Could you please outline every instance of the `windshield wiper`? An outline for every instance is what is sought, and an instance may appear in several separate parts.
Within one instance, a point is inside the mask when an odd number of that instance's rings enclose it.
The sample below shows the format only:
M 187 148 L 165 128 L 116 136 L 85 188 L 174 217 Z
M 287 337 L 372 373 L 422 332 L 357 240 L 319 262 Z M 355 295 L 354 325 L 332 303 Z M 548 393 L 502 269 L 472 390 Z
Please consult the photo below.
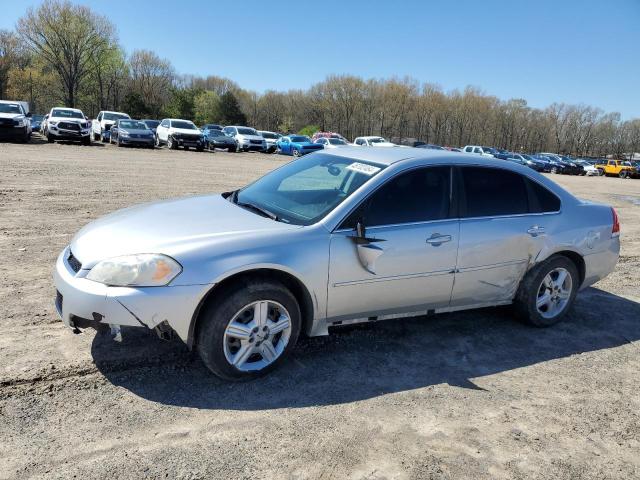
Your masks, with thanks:
M 248 209 L 252 210 L 261 215 L 271 219 L 275 221 L 279 221 L 277 215 L 270 211 L 251 203 L 240 202 L 236 200 L 235 203 L 239 206 Z

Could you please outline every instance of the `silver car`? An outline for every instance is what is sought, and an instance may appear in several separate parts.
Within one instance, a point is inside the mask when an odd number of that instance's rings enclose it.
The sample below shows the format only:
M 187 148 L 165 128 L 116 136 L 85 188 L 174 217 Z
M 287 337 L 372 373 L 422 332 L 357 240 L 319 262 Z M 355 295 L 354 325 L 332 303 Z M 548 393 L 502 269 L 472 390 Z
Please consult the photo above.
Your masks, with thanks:
M 110 328 L 117 337 L 121 325 L 153 329 L 163 338 L 176 336 L 198 352 L 209 370 L 226 379 L 250 378 L 268 372 L 283 361 L 301 335 L 326 335 L 331 326 L 491 306 L 512 304 L 518 317 L 538 327 L 556 324 L 569 310 L 578 291 L 605 277 L 614 269 L 619 255 L 619 222 L 612 207 L 579 200 L 544 176 L 518 164 L 451 152 L 410 148 L 374 149 L 347 147 L 312 154 L 285 165 L 237 191 L 146 204 L 118 211 L 84 227 L 61 253 L 55 266 L 56 306 L 65 325 L 76 330 L 87 327 Z

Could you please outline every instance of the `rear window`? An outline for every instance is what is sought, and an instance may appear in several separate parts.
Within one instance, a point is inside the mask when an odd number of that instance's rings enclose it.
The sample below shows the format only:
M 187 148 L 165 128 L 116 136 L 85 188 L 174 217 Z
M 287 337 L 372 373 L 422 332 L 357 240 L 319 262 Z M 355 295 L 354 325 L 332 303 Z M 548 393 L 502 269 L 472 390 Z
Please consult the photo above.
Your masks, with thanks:
M 528 213 L 528 195 L 524 177 L 516 173 L 507 170 L 481 167 L 465 167 L 461 169 L 465 200 L 462 213 L 464 217 L 477 217 L 507 215 L 524 214 Z
M 560 210 L 561 203 L 558 197 L 546 188 L 536 182 L 526 178 L 530 193 L 529 210 L 532 213 L 556 212 Z

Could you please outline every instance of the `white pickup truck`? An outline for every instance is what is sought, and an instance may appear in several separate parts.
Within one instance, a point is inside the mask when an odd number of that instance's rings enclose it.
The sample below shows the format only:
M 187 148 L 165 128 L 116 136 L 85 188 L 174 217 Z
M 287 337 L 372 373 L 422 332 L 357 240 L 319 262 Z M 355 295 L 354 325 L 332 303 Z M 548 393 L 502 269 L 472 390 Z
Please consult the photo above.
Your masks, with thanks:
M 108 142 L 110 139 L 110 130 L 117 120 L 124 119 L 130 119 L 130 117 L 127 113 L 108 111 L 101 111 L 96 118 L 93 120 L 91 125 L 93 140 L 97 141 Z
M 29 141 L 32 131 L 28 102 L 0 100 L 0 138 L 4 139 L 17 140 L 24 142 Z
M 57 140 L 78 141 L 86 145 L 91 143 L 90 131 L 91 125 L 82 111 L 78 109 L 62 107 L 58 107 L 51 109 L 46 122 L 47 139 L 50 144 Z

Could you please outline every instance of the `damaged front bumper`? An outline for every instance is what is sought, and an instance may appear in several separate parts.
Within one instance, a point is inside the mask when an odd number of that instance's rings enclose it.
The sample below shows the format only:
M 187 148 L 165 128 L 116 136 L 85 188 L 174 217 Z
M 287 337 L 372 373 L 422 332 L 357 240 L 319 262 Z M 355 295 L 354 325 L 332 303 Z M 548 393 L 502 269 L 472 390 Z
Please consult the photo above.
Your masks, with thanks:
M 174 331 L 185 343 L 189 343 L 189 329 L 195 311 L 211 285 L 168 286 L 162 287 L 112 287 L 86 279 L 87 270 L 74 271 L 68 261 L 70 251 L 67 246 L 57 258 L 54 274 L 54 282 L 56 290 L 56 308 L 65 326 L 75 330 L 86 328 L 100 329 L 119 326 L 144 327 L 166 333 L 167 327 Z

